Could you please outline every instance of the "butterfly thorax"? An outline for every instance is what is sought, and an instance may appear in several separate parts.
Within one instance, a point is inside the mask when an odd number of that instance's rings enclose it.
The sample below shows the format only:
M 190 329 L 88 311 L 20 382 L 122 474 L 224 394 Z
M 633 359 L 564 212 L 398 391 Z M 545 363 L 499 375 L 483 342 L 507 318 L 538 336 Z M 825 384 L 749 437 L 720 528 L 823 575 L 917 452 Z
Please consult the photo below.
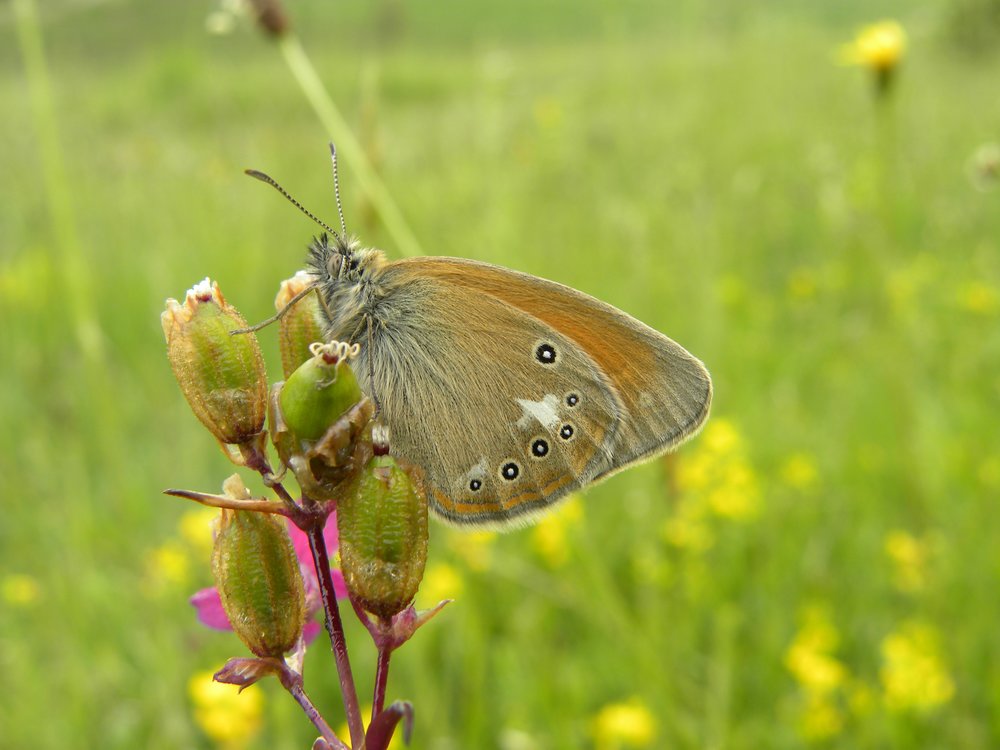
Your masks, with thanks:
M 377 249 L 363 248 L 355 237 L 330 239 L 325 233 L 310 244 L 308 264 L 310 272 L 315 279 L 323 302 L 322 313 L 326 321 L 328 338 L 360 343 L 368 322 L 379 301 L 386 293 L 381 282 L 381 272 L 387 261 L 383 253 Z

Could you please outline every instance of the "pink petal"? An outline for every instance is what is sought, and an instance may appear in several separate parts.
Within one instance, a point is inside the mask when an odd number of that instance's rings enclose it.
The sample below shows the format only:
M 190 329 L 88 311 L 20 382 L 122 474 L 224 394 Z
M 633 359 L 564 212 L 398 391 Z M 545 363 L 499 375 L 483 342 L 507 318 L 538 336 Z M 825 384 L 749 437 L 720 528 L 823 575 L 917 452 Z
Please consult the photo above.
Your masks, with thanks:
M 232 630 L 232 626 L 223 608 L 218 591 L 214 586 L 197 591 L 189 600 L 196 610 L 198 620 L 205 626 L 219 630 Z
M 303 639 L 307 645 L 312 643 L 322 630 L 322 626 L 321 623 L 314 621 L 310 621 L 305 624 L 303 631 Z

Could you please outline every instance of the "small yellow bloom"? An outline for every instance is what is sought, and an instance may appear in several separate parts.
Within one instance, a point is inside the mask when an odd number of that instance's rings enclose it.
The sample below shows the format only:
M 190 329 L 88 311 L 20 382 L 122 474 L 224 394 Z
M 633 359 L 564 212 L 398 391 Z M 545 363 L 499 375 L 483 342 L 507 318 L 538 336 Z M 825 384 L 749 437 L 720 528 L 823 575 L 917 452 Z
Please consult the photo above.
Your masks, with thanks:
M 183 514 L 179 522 L 179 531 L 181 536 L 203 559 L 208 560 L 212 553 L 214 534 L 220 514 L 218 508 L 192 508 Z
M 927 581 L 927 569 L 931 550 L 927 540 L 918 538 L 903 530 L 894 530 L 887 534 L 884 541 L 884 550 L 892 565 L 893 571 L 893 582 L 897 589 L 905 593 L 912 593 L 925 589 Z
M 205 734 L 218 744 L 232 750 L 243 747 L 260 731 L 263 711 L 263 695 L 257 687 L 252 686 L 240 692 L 236 686 L 218 683 L 212 679 L 213 671 L 204 671 L 196 674 L 188 681 L 188 692 L 193 704 L 195 721 Z
M 986 316 L 993 315 L 1000 311 L 1000 293 L 997 288 L 981 281 L 972 281 L 962 287 L 958 295 L 959 305 L 966 311 L 974 314 Z
M 667 520 L 662 529 L 662 535 L 667 544 L 694 552 L 703 552 L 711 548 L 714 543 L 714 535 L 708 525 L 701 520 L 682 514 L 680 514 Z
M 539 554 L 550 567 L 554 568 L 565 564 L 569 557 L 569 543 L 567 539 L 567 532 L 572 527 L 578 525 L 583 515 L 582 505 L 578 495 L 572 495 L 553 512 L 544 517 L 535 527 L 532 531 L 532 543 Z
M 863 27 L 852 42 L 841 47 L 841 62 L 863 66 L 878 71 L 886 71 L 895 68 L 900 62 L 906 50 L 907 40 L 905 30 L 897 21 L 886 20 Z
M 399 724 L 388 746 L 387 750 L 402 750 L 405 746 L 402 737 L 402 725 Z M 370 723 L 372 708 L 372 703 L 364 706 L 360 708 L 364 729 L 365 727 L 366 733 Z M 350 730 L 346 719 L 335 731 L 336 736 L 345 741 L 349 740 L 350 736 Z
M 464 587 L 464 581 L 455 568 L 446 563 L 436 562 L 427 566 L 417 595 L 417 599 L 423 607 L 431 607 L 446 599 L 454 599 L 460 596 Z
M 817 741 L 827 739 L 834 736 L 842 731 L 844 724 L 844 717 L 843 713 L 836 703 L 826 696 L 814 694 L 808 694 L 799 719 L 799 726 L 802 736 L 809 740 Z
M 742 446 L 742 439 L 735 425 L 728 420 L 721 417 L 709 422 L 699 440 L 699 444 L 704 450 L 724 455 L 739 450 Z
M 798 300 L 806 300 L 815 296 L 818 289 L 818 285 L 815 274 L 811 269 L 805 268 L 798 268 L 793 271 L 788 278 L 787 287 L 789 296 L 793 299 Z
M 190 563 L 188 551 L 185 547 L 176 541 L 169 541 L 147 553 L 147 573 L 149 581 L 153 586 L 160 587 L 175 585 L 181 585 L 187 582 L 189 573 Z
M 788 457 L 783 464 L 780 472 L 782 481 L 791 488 L 801 491 L 808 490 L 815 486 L 818 478 L 818 470 L 815 459 L 808 453 L 798 452 Z
M 592 728 L 596 750 L 619 750 L 623 748 L 649 747 L 656 738 L 657 726 L 655 718 L 646 706 L 637 697 L 628 701 L 605 705 L 593 719 Z
M 534 110 L 534 116 L 536 124 L 540 130 L 553 130 L 559 127 L 563 120 L 563 108 L 559 101 L 551 98 L 546 98 L 535 101 Z
M 902 712 L 928 713 L 951 700 L 955 691 L 954 681 L 949 674 L 940 653 L 938 633 L 929 625 L 918 621 L 910 621 L 903 624 L 899 630 L 887 636 L 881 643 L 882 663 L 880 674 L 885 704 L 891 711 Z
M 469 569 L 477 571 L 485 571 L 490 567 L 492 556 L 492 549 L 497 537 L 496 532 L 488 531 L 481 531 L 465 532 L 450 530 L 448 534 L 448 545 L 463 561 Z
M 830 619 L 826 608 L 822 606 L 811 606 L 806 608 L 800 617 L 801 625 L 785 654 L 785 665 L 808 694 L 829 695 L 844 685 L 849 675 L 845 666 L 834 656 L 839 640 L 839 633 Z
M 40 594 L 40 588 L 36 579 L 32 576 L 25 574 L 7 574 L 3 578 L 0 590 L 3 602 L 16 607 L 26 607 L 36 602 Z

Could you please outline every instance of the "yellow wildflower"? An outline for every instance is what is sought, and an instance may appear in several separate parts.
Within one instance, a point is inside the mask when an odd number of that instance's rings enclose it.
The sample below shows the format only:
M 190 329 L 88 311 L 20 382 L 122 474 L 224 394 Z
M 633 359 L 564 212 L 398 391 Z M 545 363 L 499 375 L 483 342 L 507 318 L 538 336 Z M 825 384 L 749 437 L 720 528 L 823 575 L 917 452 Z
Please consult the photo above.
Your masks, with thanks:
M 662 535 L 666 542 L 678 548 L 686 549 L 696 552 L 704 552 L 714 544 L 714 535 L 709 527 L 702 520 L 690 517 L 684 514 L 680 514 L 667 520 L 662 528 Z
M 204 671 L 196 674 L 188 681 L 188 692 L 193 704 L 195 721 L 205 734 L 218 744 L 231 750 L 243 747 L 259 732 L 262 723 L 263 695 L 257 687 L 252 686 L 240 692 L 236 686 L 218 683 L 212 679 L 213 671 Z
M 623 748 L 649 747 L 656 738 L 657 730 L 655 718 L 646 706 L 637 697 L 625 702 L 615 703 L 604 706 L 593 719 L 592 728 L 596 750 L 619 750 Z
M 959 292 L 959 305 L 968 312 L 984 316 L 996 314 L 1000 309 L 1000 292 L 993 286 L 981 281 L 974 281 L 966 284 Z
M 746 460 L 741 455 L 732 458 L 720 472 L 721 476 L 718 485 L 708 493 L 708 502 L 713 512 L 720 516 L 734 520 L 745 520 L 754 516 L 758 508 L 759 492 L 755 475 Z
M 554 568 L 565 564 L 569 556 L 568 549 L 567 532 L 570 528 L 579 524 L 583 515 L 582 505 L 578 495 L 572 495 L 553 512 L 544 517 L 532 530 L 532 543 L 539 554 L 549 566 Z
M 19 607 L 29 606 L 38 600 L 40 593 L 40 588 L 36 579 L 32 576 L 25 574 L 7 574 L 3 578 L 0 590 L 4 602 L 12 606 Z
M 723 455 L 730 454 L 742 448 L 742 439 L 735 425 L 728 420 L 721 417 L 709 422 L 699 440 L 698 446 L 711 453 Z
M 884 550 L 892 565 L 893 571 L 893 584 L 903 593 L 912 593 L 925 589 L 927 581 L 927 568 L 931 550 L 927 539 L 918 538 L 903 530 L 894 530 L 887 534 L 884 541 Z
M 906 50 L 907 40 L 905 30 L 897 21 L 885 20 L 861 28 L 852 42 L 842 46 L 840 57 L 843 63 L 863 66 L 878 71 L 888 71 L 898 66 Z
M 211 554 L 216 524 L 220 514 L 218 509 L 207 508 L 194 508 L 187 511 L 182 515 L 179 524 L 180 535 L 188 544 L 196 550 L 200 557 L 207 560 Z
M 787 287 L 789 296 L 793 299 L 798 300 L 806 300 L 815 296 L 818 288 L 818 285 L 815 274 L 811 269 L 805 268 L 797 268 L 788 276 Z
M 537 125 L 540 130 L 553 130 L 559 127 L 563 120 L 563 108 L 559 101 L 551 98 L 544 98 L 535 102 L 534 107 L 534 118 Z
M 885 704 L 891 711 L 927 713 L 948 702 L 954 696 L 955 686 L 940 654 L 938 634 L 930 625 L 917 621 L 908 621 L 896 632 L 886 636 L 881 645 L 882 663 L 880 674 Z
M 402 737 L 402 724 L 396 726 L 396 730 L 388 746 L 388 750 L 400 750 L 405 747 Z M 366 733 L 370 723 L 372 708 L 372 704 L 368 704 L 360 708 L 363 723 Z M 350 735 L 349 727 L 346 720 L 335 730 L 336 736 L 345 741 L 349 739 Z
M 160 588 L 173 585 L 180 585 L 186 583 L 188 579 L 190 564 L 189 555 L 187 549 L 176 541 L 169 541 L 148 552 L 146 561 L 147 569 L 147 577 L 151 586 Z
M 813 605 L 805 609 L 801 616 L 801 625 L 785 655 L 785 666 L 808 693 L 821 694 L 828 694 L 843 686 L 848 676 L 847 668 L 833 656 L 839 642 L 839 633 L 831 621 L 825 607 Z
M 799 452 L 791 455 L 786 459 L 781 468 L 780 473 L 782 481 L 791 488 L 802 491 L 810 489 L 816 484 L 818 477 L 818 471 L 815 459 L 809 453 Z
M 824 740 L 836 735 L 842 731 L 844 723 L 844 715 L 839 706 L 826 695 L 808 694 L 799 719 L 799 728 L 803 737 L 809 740 Z
M 427 566 L 424 576 L 416 597 L 423 607 L 430 607 L 445 599 L 454 599 L 460 596 L 464 587 L 464 581 L 456 569 L 447 563 L 435 562 Z
M 479 571 L 487 570 L 491 565 L 492 548 L 497 536 L 496 532 L 488 531 L 477 531 L 469 532 L 448 530 L 448 545 L 463 561 L 469 569 Z

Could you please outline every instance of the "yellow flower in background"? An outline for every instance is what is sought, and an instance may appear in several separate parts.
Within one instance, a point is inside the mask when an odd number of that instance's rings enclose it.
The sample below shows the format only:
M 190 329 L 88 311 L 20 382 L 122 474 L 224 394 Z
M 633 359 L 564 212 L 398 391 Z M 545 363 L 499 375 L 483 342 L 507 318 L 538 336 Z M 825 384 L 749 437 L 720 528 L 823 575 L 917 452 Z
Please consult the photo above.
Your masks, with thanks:
M 818 604 L 805 608 L 800 617 L 800 627 L 785 654 L 785 665 L 802 687 L 810 694 L 828 694 L 843 686 L 848 678 L 848 670 L 834 655 L 840 639 L 839 633 L 830 619 L 827 608 Z
M 910 621 L 905 623 L 895 632 L 885 637 L 881 643 L 882 664 L 880 675 L 885 705 L 893 712 L 928 713 L 951 700 L 955 691 L 954 681 L 948 672 L 940 652 L 939 637 L 933 626 L 919 621 Z
M 194 709 L 194 718 L 201 730 L 219 746 L 234 750 L 245 746 L 260 730 L 262 722 L 263 696 L 259 688 L 252 686 L 240 692 L 236 686 L 214 682 L 212 670 L 196 673 L 189 681 L 188 690 Z
M 146 558 L 146 575 L 148 584 L 155 590 L 173 586 L 186 584 L 190 570 L 190 558 L 188 549 L 176 541 L 169 541 L 148 552 Z
M 583 517 L 583 508 L 578 495 L 573 494 L 554 511 L 546 515 L 532 530 L 532 543 L 536 550 L 549 566 L 555 568 L 564 565 L 569 557 L 569 544 L 567 540 L 567 532 L 573 527 L 578 526 Z
M 492 561 L 492 549 L 497 537 L 497 533 L 490 531 L 461 531 L 448 529 L 447 543 L 449 547 L 464 563 L 470 570 L 483 571 L 489 569 Z
M 657 729 L 655 718 L 646 706 L 637 697 L 625 702 L 615 703 L 604 706 L 592 720 L 592 730 L 596 750 L 620 750 L 624 748 L 639 748 L 651 746 L 656 737 Z
M 437 562 L 428 565 L 426 569 L 417 594 L 417 599 L 422 608 L 431 607 L 446 599 L 454 599 L 460 596 L 464 587 L 464 581 L 456 569 L 446 563 Z
M 399 724 L 388 746 L 387 750 L 400 750 L 405 747 L 402 737 L 402 724 Z M 368 704 L 360 708 L 364 728 L 366 732 L 370 724 L 371 714 L 373 708 L 372 704 Z M 336 736 L 346 741 L 350 736 L 350 730 L 346 720 L 335 730 Z
M 981 281 L 973 281 L 964 285 L 958 292 L 958 302 L 961 308 L 970 313 L 986 316 L 993 315 L 1000 311 L 1000 292 L 993 286 Z
M 671 545 L 693 551 L 704 551 L 711 547 L 715 538 L 711 516 L 732 521 L 748 521 L 758 514 L 760 502 L 760 490 L 757 476 L 746 454 L 743 438 L 734 424 L 722 417 L 709 422 L 695 446 L 676 459 L 675 476 L 679 496 L 674 514 L 665 523 L 661 531 L 663 538 Z
M 804 491 L 811 489 L 816 485 L 819 474 L 815 458 L 808 453 L 800 452 L 791 455 L 785 460 L 780 470 L 780 475 L 783 482 L 790 487 L 797 490 Z
M 919 538 L 903 530 L 894 530 L 887 534 L 884 541 L 884 550 L 891 564 L 893 574 L 892 579 L 895 587 L 905 593 L 913 593 L 923 590 L 927 583 L 927 570 L 932 551 L 930 543 L 926 537 Z
M 907 36 L 902 26 L 894 20 L 884 20 L 861 28 L 852 43 L 842 45 L 840 52 L 840 58 L 843 63 L 863 66 L 878 71 L 888 71 L 898 66 L 905 53 L 907 45 Z
M 179 531 L 181 536 L 196 552 L 200 556 L 206 560 L 210 557 L 213 546 L 215 529 L 221 512 L 217 509 L 204 507 L 189 509 L 181 517 L 179 524 Z
M 827 608 L 822 605 L 810 605 L 800 613 L 800 627 L 785 653 L 784 664 L 798 682 L 803 695 L 798 717 L 798 728 L 803 737 L 810 740 L 826 739 L 842 731 L 845 719 L 839 698 L 850 682 L 848 668 L 834 656 L 841 637 L 831 619 Z
M 3 577 L 0 591 L 3 603 L 16 607 L 26 607 L 32 605 L 40 598 L 40 587 L 35 577 L 25 574 L 8 574 Z
M 843 730 L 845 719 L 843 712 L 836 703 L 826 696 L 814 694 L 807 694 L 805 702 L 800 714 L 798 724 L 800 732 L 805 739 L 817 741 L 827 739 L 836 735 Z
M 788 293 L 791 298 L 797 300 L 806 300 L 815 296 L 818 290 L 818 284 L 815 273 L 812 269 L 806 268 L 797 268 L 791 272 L 788 278 L 787 285 Z

